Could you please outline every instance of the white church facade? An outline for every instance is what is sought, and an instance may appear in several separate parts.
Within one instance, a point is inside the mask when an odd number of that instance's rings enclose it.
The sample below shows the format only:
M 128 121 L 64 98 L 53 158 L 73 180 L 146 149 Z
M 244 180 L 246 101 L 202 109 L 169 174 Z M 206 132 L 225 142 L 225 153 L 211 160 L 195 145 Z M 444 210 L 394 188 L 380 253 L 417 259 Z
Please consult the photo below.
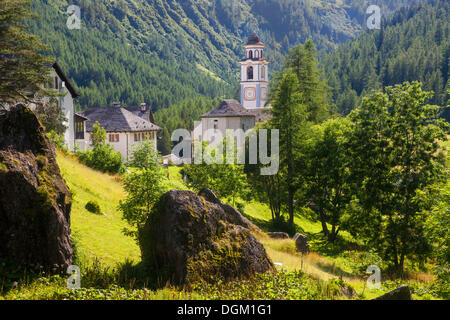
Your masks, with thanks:
M 191 135 L 192 140 L 201 142 L 205 141 L 213 145 L 226 137 L 226 130 L 242 130 L 245 132 L 253 128 L 259 122 L 267 120 L 270 116 L 266 111 L 271 107 L 267 105 L 268 96 L 269 78 L 269 61 L 264 58 L 264 44 L 258 36 L 254 33 L 249 37 L 248 42 L 244 45 L 245 49 L 245 58 L 240 61 L 241 73 L 241 101 L 239 102 L 233 99 L 224 100 L 214 109 L 202 115 L 201 120 L 196 123 Z

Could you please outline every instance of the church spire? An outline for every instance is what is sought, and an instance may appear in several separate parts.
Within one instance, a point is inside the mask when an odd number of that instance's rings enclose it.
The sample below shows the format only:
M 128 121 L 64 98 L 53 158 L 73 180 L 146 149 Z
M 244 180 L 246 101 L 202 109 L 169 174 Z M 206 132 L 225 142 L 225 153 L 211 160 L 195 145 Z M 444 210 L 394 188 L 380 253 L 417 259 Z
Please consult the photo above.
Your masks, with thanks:
M 255 109 L 264 107 L 267 100 L 268 84 L 269 79 L 268 72 L 268 66 L 269 62 L 264 57 L 264 50 L 265 44 L 255 32 L 248 39 L 247 43 L 244 45 L 245 49 L 245 57 L 240 61 L 241 67 L 241 104 L 248 109 Z

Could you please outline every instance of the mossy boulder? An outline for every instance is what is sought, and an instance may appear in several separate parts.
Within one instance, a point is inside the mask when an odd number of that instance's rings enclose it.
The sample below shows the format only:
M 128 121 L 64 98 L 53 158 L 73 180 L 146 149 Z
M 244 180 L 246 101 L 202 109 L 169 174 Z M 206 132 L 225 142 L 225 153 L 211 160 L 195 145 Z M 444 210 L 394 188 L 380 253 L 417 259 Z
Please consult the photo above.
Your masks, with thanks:
M 163 195 L 153 210 L 152 214 L 139 234 L 139 238 L 144 266 L 156 273 L 168 277 L 172 282 L 189 286 L 200 281 L 213 282 L 218 280 L 241 279 L 249 278 L 256 273 L 273 272 L 275 269 L 263 246 L 251 232 L 258 232 L 259 228 L 253 225 L 234 208 L 223 204 L 209 191 L 202 191 L 199 196 L 190 191 L 172 190 Z
M 70 219 L 71 199 L 69 190 L 60 174 L 56 160 L 54 148 L 45 134 L 43 128 L 33 112 L 25 106 L 18 105 L 0 113 L 0 257 L 18 265 L 38 270 L 61 270 L 72 263 L 72 248 L 70 240 Z

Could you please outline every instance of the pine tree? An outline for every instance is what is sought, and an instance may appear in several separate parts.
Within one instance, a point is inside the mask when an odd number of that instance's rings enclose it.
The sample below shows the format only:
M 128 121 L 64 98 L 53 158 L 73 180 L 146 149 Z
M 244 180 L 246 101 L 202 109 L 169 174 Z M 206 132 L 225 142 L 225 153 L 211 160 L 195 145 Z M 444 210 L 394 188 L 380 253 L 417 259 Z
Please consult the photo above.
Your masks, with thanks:
M 48 81 L 48 66 L 52 61 L 52 59 L 42 54 L 49 49 L 35 36 L 29 33 L 24 21 L 35 16 L 30 12 L 31 1 L 27 0 L 3 0 L 0 3 L 0 107 L 21 102 L 27 103 L 36 102 L 44 95 L 52 95 L 51 91 L 43 89 L 43 84 Z
M 309 120 L 317 123 L 326 119 L 329 109 L 329 105 L 328 101 L 329 97 L 329 89 L 326 83 L 321 80 L 322 72 L 318 67 L 317 50 L 312 40 L 308 39 L 304 45 L 298 45 L 290 50 L 284 61 L 284 69 L 291 69 L 297 76 L 299 84 L 298 90 L 301 95 L 301 103 L 305 105 L 309 114 L 308 119 Z
M 278 75 L 270 95 L 270 100 L 272 107 L 271 112 L 273 117 L 270 121 L 270 128 L 279 130 L 279 149 L 280 169 L 283 173 L 283 179 L 287 192 L 287 205 L 289 216 L 289 223 L 292 225 L 294 221 L 294 196 L 297 189 L 296 178 L 298 175 L 298 167 L 296 161 L 300 141 L 302 141 L 301 136 L 304 131 L 307 127 L 306 121 L 308 116 L 307 107 L 302 103 L 303 99 L 298 77 L 294 71 L 295 70 L 288 70 L 283 73 Z

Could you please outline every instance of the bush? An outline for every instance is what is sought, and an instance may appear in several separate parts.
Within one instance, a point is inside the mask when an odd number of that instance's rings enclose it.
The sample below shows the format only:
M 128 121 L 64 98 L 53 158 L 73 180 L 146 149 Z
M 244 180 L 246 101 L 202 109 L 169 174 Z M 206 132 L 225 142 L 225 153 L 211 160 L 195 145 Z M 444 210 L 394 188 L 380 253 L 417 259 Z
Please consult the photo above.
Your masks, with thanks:
M 376 265 L 381 269 L 385 269 L 386 265 L 378 254 L 372 251 L 344 251 L 343 256 L 347 261 L 348 266 L 351 268 L 353 274 L 361 276 L 367 275 L 366 272 L 367 268 L 371 265 Z
M 103 213 L 101 211 L 101 210 L 100 206 L 97 201 L 93 200 L 89 200 L 85 206 L 85 209 L 92 213 L 99 214 Z
M 435 272 L 434 272 L 437 278 L 432 287 L 434 292 L 439 296 L 446 300 L 450 299 L 450 270 L 448 266 L 449 265 L 445 266 L 436 266 Z
M 116 173 L 121 173 L 125 172 L 125 168 L 122 156 L 120 152 L 116 152 L 112 146 L 108 144 L 104 143 L 97 146 L 93 149 L 85 152 L 78 152 L 77 154 L 81 162 L 88 166 L 92 168 L 103 172 Z
M 241 214 L 245 214 L 245 204 L 241 202 L 236 202 L 236 208 Z
M 68 147 L 65 144 L 65 143 L 63 135 L 60 135 L 55 132 L 56 131 L 51 131 L 47 133 L 47 134 L 52 144 L 63 152 L 67 154 L 69 151 Z

